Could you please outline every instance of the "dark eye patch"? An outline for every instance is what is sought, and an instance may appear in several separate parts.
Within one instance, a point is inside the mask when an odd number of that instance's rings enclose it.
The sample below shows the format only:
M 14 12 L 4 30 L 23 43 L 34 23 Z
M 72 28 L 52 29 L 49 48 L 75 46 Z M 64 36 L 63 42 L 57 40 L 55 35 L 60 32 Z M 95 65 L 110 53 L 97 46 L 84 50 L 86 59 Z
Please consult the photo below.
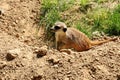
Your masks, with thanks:
M 61 28 L 59 26 L 55 26 L 55 30 L 57 30 Z

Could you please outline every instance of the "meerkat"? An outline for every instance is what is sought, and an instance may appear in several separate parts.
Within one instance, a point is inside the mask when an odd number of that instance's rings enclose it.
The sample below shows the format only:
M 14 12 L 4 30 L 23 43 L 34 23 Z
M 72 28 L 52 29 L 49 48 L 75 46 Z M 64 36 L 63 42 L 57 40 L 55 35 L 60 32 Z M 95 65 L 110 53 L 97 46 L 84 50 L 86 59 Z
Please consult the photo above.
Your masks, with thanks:
M 71 49 L 71 48 L 77 51 L 82 51 L 89 50 L 92 46 L 99 45 L 103 43 L 107 43 L 106 42 L 117 40 L 115 39 L 117 38 L 111 39 L 100 41 L 93 41 L 88 38 L 85 34 L 78 30 L 74 28 L 67 28 L 66 24 L 62 22 L 56 22 L 52 28 L 51 29 L 54 33 L 55 31 L 55 37 L 56 41 L 55 45 L 56 43 L 56 49 L 60 50 L 63 49 Z

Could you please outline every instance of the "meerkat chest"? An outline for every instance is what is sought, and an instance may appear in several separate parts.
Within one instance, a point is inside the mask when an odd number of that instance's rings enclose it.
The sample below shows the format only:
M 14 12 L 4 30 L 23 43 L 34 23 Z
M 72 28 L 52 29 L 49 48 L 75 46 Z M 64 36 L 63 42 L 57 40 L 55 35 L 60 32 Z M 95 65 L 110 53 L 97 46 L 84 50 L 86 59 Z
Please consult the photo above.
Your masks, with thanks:
M 55 35 L 56 41 L 63 42 L 64 42 L 66 38 L 66 34 L 62 32 L 57 32 Z

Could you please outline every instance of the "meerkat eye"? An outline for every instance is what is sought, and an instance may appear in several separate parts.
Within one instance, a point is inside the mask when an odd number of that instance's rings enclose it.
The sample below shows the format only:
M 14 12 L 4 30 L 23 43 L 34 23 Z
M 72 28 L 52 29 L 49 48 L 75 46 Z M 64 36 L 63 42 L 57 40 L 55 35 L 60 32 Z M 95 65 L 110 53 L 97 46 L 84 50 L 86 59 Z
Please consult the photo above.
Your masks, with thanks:
M 61 28 L 59 26 L 55 26 L 55 30 L 57 30 Z

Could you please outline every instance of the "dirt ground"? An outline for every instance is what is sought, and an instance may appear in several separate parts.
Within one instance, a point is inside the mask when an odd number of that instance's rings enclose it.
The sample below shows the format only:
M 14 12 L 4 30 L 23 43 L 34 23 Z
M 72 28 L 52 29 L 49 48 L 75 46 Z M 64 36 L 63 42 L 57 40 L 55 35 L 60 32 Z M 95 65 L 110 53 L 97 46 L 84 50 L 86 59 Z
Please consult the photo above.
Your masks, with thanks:
M 87 51 L 79 52 L 70 51 L 70 53 L 68 54 L 64 52 L 60 52 L 54 49 L 48 49 L 50 48 L 44 44 L 43 39 L 44 33 L 41 29 L 38 34 L 36 34 L 36 30 L 38 26 L 39 22 L 39 17 L 40 1 L 38 0 L 0 0 L 0 80 L 120 80 L 120 37 L 118 37 L 118 40 L 109 42 L 99 46 L 96 46 L 91 49 Z

